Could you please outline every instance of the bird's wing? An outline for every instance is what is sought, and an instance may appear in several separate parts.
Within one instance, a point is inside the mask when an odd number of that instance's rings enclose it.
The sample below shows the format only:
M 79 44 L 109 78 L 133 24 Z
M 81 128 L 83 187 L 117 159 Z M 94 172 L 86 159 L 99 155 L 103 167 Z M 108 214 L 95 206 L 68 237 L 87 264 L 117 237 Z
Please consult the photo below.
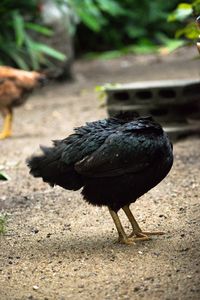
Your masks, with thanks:
M 91 177 L 111 177 L 121 175 L 127 173 L 135 173 L 140 172 L 152 164 L 155 160 L 159 159 L 159 152 L 158 141 L 156 141 L 152 138 L 147 138 L 143 135 L 141 136 L 132 134 L 132 135 L 127 136 L 127 134 L 119 133 L 119 132 L 109 136 L 101 146 L 94 152 L 75 164 L 75 170 L 80 174 Z
M 69 138 L 65 140 L 65 142 L 60 143 L 59 147 L 63 148 L 61 160 L 67 165 L 76 163 L 77 162 L 96 151 L 104 142 L 107 137 L 108 136 L 105 135 L 109 133 L 105 132 L 102 135 L 98 134 L 88 134 L 82 136 L 77 134 L 72 134 Z
M 65 139 L 60 141 L 54 141 L 54 145 L 60 145 L 58 146 L 63 148 L 61 160 L 66 164 L 73 164 L 77 162 L 96 151 L 105 141 L 109 135 L 110 135 L 121 125 L 117 121 L 110 119 L 107 119 L 88 123 L 84 126 L 75 129 L 75 133 L 69 136 Z

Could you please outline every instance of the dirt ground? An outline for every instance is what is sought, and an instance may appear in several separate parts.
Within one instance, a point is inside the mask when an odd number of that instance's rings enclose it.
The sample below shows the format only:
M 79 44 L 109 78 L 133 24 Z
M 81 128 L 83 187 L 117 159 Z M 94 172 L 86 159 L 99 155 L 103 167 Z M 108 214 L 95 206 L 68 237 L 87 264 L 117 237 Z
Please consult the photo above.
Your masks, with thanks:
M 39 179 L 35 179 L 30 176 L 24 160 L 38 149 L 39 144 L 50 145 L 52 139 L 64 138 L 71 133 L 73 128 L 88 121 L 106 117 L 106 107 L 100 107 L 94 89 L 95 85 L 110 82 L 128 82 L 137 80 L 191 78 L 200 78 L 199 61 L 193 58 L 197 54 L 196 49 L 184 49 L 166 57 L 152 56 L 131 56 L 109 61 L 79 61 L 75 63 L 74 70 L 76 81 L 69 83 L 53 83 L 34 94 L 24 106 L 15 110 L 14 133 L 12 138 L 0 142 L 0 163 L 12 180 L 0 183 L 0 209 L 9 214 L 8 231 L 6 235 L 0 237 L 0 300 L 35 300 L 96 299 L 162 299 L 169 300 L 200 299 L 200 257 L 199 250 L 200 246 L 198 225 L 200 207 L 199 203 L 200 187 L 199 179 L 200 159 L 200 139 L 196 136 L 177 142 L 174 146 L 175 163 L 172 170 L 165 180 L 132 205 L 132 210 L 141 227 L 148 230 L 163 230 L 166 235 L 155 237 L 149 242 L 138 242 L 130 247 L 116 243 L 117 235 L 107 208 L 99 208 L 88 205 L 81 197 L 79 192 L 66 191 L 58 187 L 53 189 Z M 124 215 L 119 213 L 127 231 L 131 229 Z

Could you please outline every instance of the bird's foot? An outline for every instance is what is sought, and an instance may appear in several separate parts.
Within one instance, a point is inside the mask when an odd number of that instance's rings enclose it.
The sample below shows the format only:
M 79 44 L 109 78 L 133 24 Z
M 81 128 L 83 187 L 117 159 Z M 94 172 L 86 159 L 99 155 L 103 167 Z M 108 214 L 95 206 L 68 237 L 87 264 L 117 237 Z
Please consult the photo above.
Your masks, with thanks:
M 139 232 L 132 232 L 129 237 L 130 238 L 134 237 L 139 239 L 144 238 L 146 238 L 148 241 L 150 238 L 150 236 L 157 235 L 162 235 L 165 233 L 163 232 L 148 232 L 143 231 Z
M 123 244 L 130 245 L 131 245 L 138 241 L 143 241 L 150 240 L 150 238 L 149 237 L 145 235 L 140 235 L 142 236 L 128 237 L 119 237 L 118 241 Z
M 5 132 L 1 132 L 0 135 L 0 140 L 2 140 L 11 136 L 11 132 L 9 131 L 3 131 Z
M 129 245 L 135 244 L 134 243 L 134 239 L 130 237 L 119 237 L 118 242 L 122 244 Z

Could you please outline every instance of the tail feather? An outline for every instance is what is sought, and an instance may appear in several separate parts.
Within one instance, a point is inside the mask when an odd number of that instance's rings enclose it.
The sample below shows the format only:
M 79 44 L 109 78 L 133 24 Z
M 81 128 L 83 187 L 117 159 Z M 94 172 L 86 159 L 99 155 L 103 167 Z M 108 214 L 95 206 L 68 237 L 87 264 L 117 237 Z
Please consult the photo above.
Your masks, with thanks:
M 30 169 L 30 174 L 35 177 L 42 177 L 43 181 L 49 183 L 51 186 L 58 185 L 66 189 L 73 190 L 79 190 L 82 186 L 82 181 L 81 177 L 74 169 L 73 165 L 67 165 L 61 161 L 61 155 L 62 153 L 59 147 L 48 148 L 41 145 L 42 155 L 38 156 L 32 156 L 27 160 L 27 164 Z

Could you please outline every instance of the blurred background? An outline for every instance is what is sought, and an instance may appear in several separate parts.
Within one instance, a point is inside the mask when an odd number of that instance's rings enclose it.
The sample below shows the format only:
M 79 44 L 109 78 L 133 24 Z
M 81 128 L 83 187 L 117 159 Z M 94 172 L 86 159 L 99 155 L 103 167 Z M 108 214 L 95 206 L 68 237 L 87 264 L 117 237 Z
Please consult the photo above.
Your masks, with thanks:
M 159 0 L 155 1 L 143 0 L 49 0 L 1 0 L 0 7 L 0 24 L 1 28 L 0 37 L 0 65 L 8 65 L 27 70 L 46 70 L 50 77 L 61 78 L 67 79 L 71 77 L 71 69 L 74 59 L 79 57 L 109 59 L 132 53 L 137 54 L 154 53 L 158 52 L 163 54 L 167 54 L 179 47 L 184 45 L 193 43 L 197 39 L 199 34 L 194 21 L 200 12 L 200 0 L 194 0 L 182 2 L 177 0 L 165 1 Z

